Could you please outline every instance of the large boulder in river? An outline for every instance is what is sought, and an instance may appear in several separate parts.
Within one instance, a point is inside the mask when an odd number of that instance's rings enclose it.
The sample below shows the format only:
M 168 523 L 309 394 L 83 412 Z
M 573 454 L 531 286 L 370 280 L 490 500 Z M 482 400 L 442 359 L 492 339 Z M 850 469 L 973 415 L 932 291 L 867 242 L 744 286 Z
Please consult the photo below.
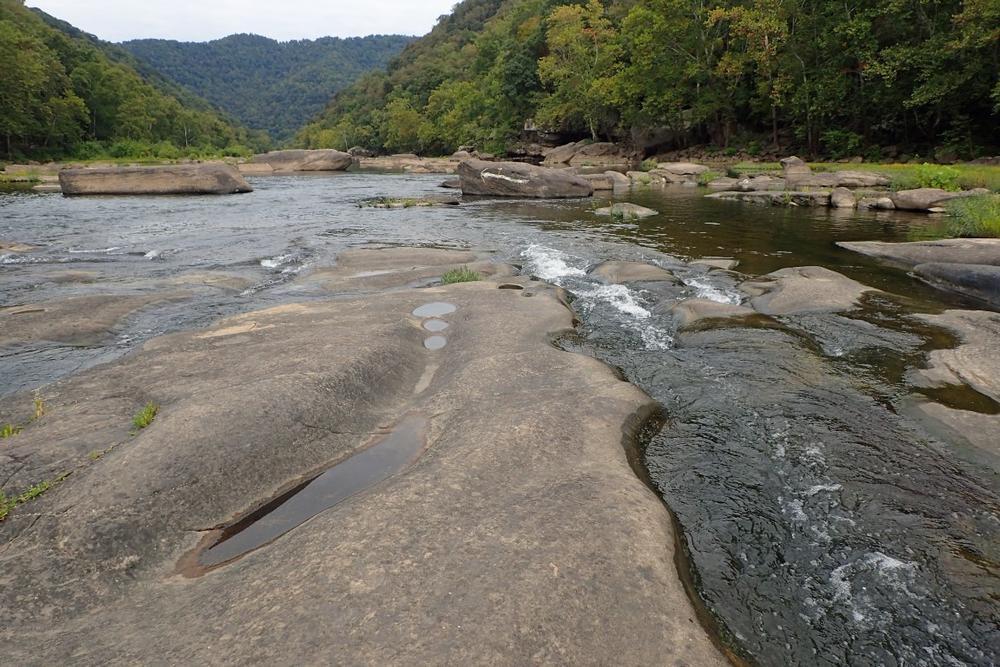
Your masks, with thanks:
M 593 195 L 594 188 L 586 179 L 567 171 L 536 166 L 524 163 L 504 162 L 490 162 L 478 160 L 468 160 L 459 164 L 458 169 L 463 194 L 467 195 L 542 198 L 572 198 L 589 197 Z
M 635 282 L 678 282 L 673 273 L 661 267 L 641 262 L 613 261 L 605 261 L 593 267 L 588 271 L 588 275 L 599 279 L 604 282 L 612 284 L 623 284 Z
M 961 192 L 952 192 L 934 188 L 920 188 L 916 189 L 898 191 L 889 195 L 896 209 L 914 211 L 926 211 L 937 207 L 951 199 L 984 194 L 988 194 L 989 190 L 979 189 Z
M 233 166 L 219 163 L 162 166 L 73 169 L 62 170 L 59 174 L 60 184 L 64 195 L 163 195 L 186 194 L 231 194 L 252 192 L 252 188 Z
M 1000 239 L 950 239 L 901 243 L 891 243 L 874 241 L 858 242 L 837 242 L 839 247 L 909 267 L 921 264 L 936 263 L 986 265 L 1000 266 Z
M 253 157 L 250 163 L 259 164 L 268 164 L 277 172 L 345 171 L 352 165 L 354 159 L 351 154 L 331 149 L 321 150 L 289 150 L 275 151 Z
M 846 311 L 854 309 L 859 303 L 861 296 L 870 291 L 877 291 L 847 277 L 823 267 L 808 266 L 782 269 L 771 273 L 761 278 L 743 283 L 741 289 L 751 297 L 751 304 L 757 312 L 768 315 L 793 315 L 797 314 Z

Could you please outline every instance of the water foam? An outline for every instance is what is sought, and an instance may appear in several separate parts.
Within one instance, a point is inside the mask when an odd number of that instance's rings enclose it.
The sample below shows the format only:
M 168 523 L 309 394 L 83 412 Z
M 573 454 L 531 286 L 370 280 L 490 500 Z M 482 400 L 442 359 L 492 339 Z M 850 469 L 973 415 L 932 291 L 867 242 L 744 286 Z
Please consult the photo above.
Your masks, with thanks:
M 741 295 L 733 291 L 719 288 L 713 285 L 704 277 L 688 278 L 683 281 L 685 285 L 695 289 L 697 298 L 705 299 L 719 303 L 733 305 L 739 305 L 742 301 Z

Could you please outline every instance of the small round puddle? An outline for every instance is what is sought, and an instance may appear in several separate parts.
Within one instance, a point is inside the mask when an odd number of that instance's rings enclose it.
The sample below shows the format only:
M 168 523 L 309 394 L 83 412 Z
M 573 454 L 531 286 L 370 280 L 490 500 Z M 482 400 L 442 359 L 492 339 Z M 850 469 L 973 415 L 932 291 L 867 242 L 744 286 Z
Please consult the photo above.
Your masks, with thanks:
M 434 333 L 439 333 L 449 328 L 449 323 L 439 319 L 431 319 L 423 322 L 423 328 L 428 331 Z
M 505 290 L 524 290 L 524 287 L 520 285 L 508 283 L 509 284 L 503 284 L 499 285 L 498 289 Z
M 443 348 L 447 345 L 447 339 L 443 336 L 431 336 L 424 341 L 424 345 L 426 349 L 433 351 L 439 350 Z
M 425 318 L 434 317 L 438 317 L 454 313 L 458 308 L 452 304 L 441 302 L 435 302 L 420 307 L 414 310 L 412 314 L 417 317 Z

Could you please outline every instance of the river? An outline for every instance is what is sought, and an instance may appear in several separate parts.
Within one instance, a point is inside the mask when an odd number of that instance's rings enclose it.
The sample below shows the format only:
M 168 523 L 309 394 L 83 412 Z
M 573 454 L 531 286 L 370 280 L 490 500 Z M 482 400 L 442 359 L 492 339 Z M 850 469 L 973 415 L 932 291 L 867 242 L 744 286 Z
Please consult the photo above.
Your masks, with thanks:
M 0 194 L 0 239 L 41 246 L 36 253 L 0 255 L 0 306 L 7 307 L 90 293 L 130 295 L 176 289 L 175 277 L 190 272 L 221 272 L 241 278 L 239 289 L 191 288 L 189 298 L 152 305 L 118 325 L 112 338 L 98 345 L 20 345 L 0 349 L 0 395 L 30 390 L 127 353 L 153 336 L 207 325 L 223 316 L 292 301 L 327 298 L 299 278 L 313 267 L 331 265 L 341 249 L 371 244 L 476 248 L 568 289 L 581 324 L 559 344 L 604 359 L 663 405 L 662 415 L 643 445 L 648 478 L 683 527 L 684 567 L 711 627 L 747 662 L 763 665 L 993 665 L 1000 654 L 1000 460 L 915 418 L 912 406 L 918 400 L 938 400 L 952 407 L 996 413 L 1000 406 L 968 389 L 924 393 L 909 380 L 930 350 L 955 344 L 951 337 L 912 316 L 977 305 L 924 286 L 900 271 L 835 247 L 840 240 L 913 240 L 935 236 L 943 222 L 928 216 L 815 209 L 764 208 L 705 199 L 699 189 L 645 190 L 625 198 L 662 212 L 639 222 L 595 217 L 596 201 L 469 201 L 456 208 L 359 209 L 358 201 L 377 196 L 413 196 L 437 192 L 441 176 L 350 174 L 250 179 L 256 192 L 238 197 L 79 198 L 23 193 Z M 738 276 L 681 262 L 714 255 L 740 260 L 739 272 L 755 276 L 788 266 L 825 266 L 880 290 L 852 313 L 795 316 L 678 332 L 667 308 L 691 296 L 739 304 Z M 639 287 L 604 285 L 587 276 L 586 268 L 607 259 L 650 261 L 673 269 L 683 284 Z

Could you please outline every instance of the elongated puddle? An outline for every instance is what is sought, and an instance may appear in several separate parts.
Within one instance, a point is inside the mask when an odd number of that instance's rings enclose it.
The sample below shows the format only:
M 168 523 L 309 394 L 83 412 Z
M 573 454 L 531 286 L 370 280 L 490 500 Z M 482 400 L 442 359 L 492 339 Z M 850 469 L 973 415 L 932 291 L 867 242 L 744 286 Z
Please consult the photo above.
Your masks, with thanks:
M 319 514 L 407 468 L 419 458 L 426 446 L 427 419 L 418 415 L 410 415 L 399 422 L 392 432 L 360 452 L 339 463 L 320 475 L 282 495 L 260 509 L 222 531 L 214 543 L 195 554 L 197 559 L 180 569 L 196 576 L 233 561 L 259 548 L 267 545 Z

